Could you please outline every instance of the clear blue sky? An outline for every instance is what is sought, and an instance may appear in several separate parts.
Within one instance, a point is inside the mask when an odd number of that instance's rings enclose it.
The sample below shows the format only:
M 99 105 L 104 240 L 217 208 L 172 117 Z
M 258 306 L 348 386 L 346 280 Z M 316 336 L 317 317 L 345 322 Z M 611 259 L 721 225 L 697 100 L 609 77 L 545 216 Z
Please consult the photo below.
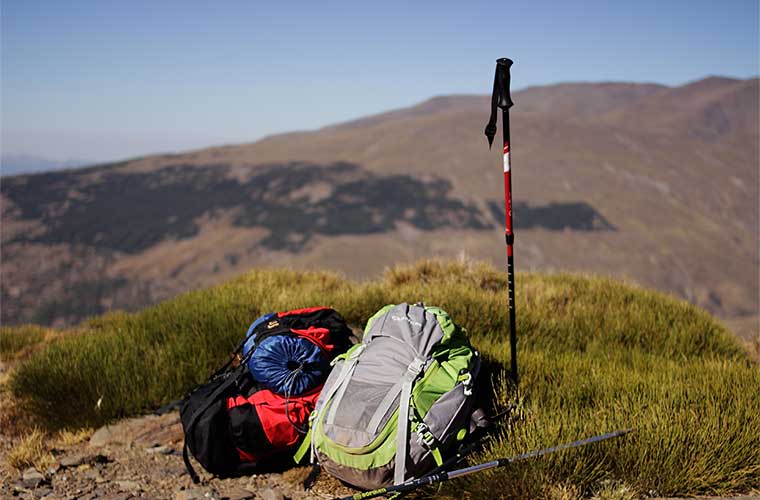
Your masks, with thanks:
M 644 81 L 677 85 L 713 74 L 745 78 L 758 75 L 758 0 L 522 1 L 392 2 L 144 1 L 64 1 L 2 0 L 2 153 L 27 154 L 57 159 L 76 158 L 107 160 L 165 151 L 178 151 L 222 143 L 247 142 L 277 132 L 313 128 L 380 111 L 410 105 L 436 94 L 489 92 L 495 58 L 503 56 L 514 58 L 513 88 L 567 81 Z

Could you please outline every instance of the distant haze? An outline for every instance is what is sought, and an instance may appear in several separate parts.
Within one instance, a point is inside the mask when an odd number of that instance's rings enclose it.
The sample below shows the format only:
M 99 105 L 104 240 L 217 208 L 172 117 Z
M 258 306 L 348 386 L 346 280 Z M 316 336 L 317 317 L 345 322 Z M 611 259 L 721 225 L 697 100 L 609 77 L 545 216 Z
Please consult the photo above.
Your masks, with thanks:
M 26 155 L 2 155 L 0 158 L 0 176 L 10 176 L 15 175 L 41 172 L 66 168 L 82 167 L 96 163 L 90 160 L 76 159 L 57 160 Z

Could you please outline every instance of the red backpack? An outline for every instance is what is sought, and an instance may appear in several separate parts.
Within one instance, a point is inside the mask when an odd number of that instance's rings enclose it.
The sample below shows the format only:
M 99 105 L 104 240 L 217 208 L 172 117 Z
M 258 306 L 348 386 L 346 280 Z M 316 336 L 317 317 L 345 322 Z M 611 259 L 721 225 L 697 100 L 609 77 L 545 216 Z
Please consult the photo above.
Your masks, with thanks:
M 293 449 L 300 444 L 308 428 L 308 421 L 329 370 L 329 364 L 334 357 L 346 351 L 350 345 L 351 331 L 338 313 L 326 306 L 264 315 L 252 324 L 245 339 L 234 353 L 240 362 L 234 365 L 231 361 L 221 368 L 205 383 L 187 395 L 180 409 L 180 417 L 185 435 L 183 456 L 187 470 L 194 482 L 200 481 L 189 460 L 188 451 L 209 472 L 222 478 L 254 471 L 263 458 L 269 463 L 279 456 L 290 457 Z

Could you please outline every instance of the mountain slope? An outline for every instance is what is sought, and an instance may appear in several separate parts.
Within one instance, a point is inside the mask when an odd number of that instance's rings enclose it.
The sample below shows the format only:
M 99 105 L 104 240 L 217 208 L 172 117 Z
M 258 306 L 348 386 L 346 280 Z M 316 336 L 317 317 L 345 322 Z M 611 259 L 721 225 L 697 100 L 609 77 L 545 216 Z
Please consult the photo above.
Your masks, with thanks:
M 115 307 L 132 308 L 234 275 L 249 267 L 279 265 L 334 269 L 356 277 L 371 277 L 390 264 L 432 255 L 453 256 L 461 253 L 503 264 L 503 192 L 498 148 L 489 151 L 482 131 L 488 114 L 488 96 L 437 97 L 419 105 L 313 131 L 273 136 L 255 143 L 211 148 L 179 155 L 165 155 L 79 170 L 2 179 L 3 322 L 29 321 L 71 323 L 83 315 Z M 758 313 L 758 81 L 710 78 L 675 88 L 646 84 L 568 84 L 526 89 L 513 95 L 512 126 L 517 268 L 585 271 L 614 275 L 672 292 L 727 318 Z

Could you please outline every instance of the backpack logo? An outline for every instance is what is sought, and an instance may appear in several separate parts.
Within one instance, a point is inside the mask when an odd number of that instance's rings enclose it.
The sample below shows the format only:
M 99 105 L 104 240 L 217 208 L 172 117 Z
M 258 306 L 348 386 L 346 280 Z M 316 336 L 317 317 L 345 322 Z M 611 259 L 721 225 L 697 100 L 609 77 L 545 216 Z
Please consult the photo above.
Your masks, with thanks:
M 391 319 L 394 321 L 404 321 L 418 328 L 422 328 L 422 323 L 419 322 L 403 316 L 391 315 Z
M 271 321 L 267 324 L 267 328 L 270 329 L 274 328 L 280 325 L 279 321 L 275 320 L 274 320 L 272 321 Z

